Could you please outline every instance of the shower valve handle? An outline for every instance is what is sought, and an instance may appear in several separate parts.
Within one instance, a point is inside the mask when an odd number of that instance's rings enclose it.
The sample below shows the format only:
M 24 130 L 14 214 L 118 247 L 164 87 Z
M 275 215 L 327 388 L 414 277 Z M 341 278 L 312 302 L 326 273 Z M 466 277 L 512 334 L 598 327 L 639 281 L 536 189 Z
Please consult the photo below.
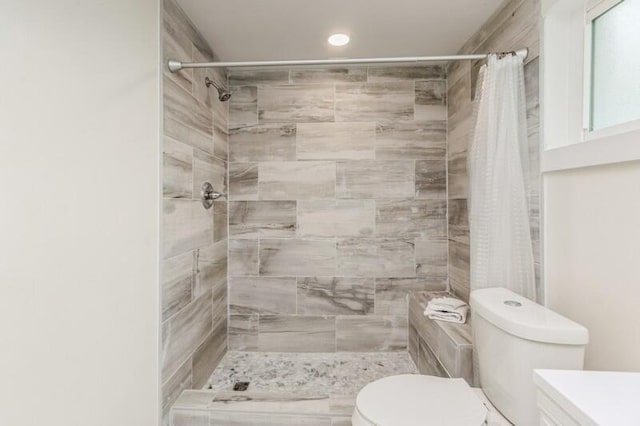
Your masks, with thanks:
M 214 190 L 212 185 L 208 182 L 203 182 L 201 190 L 201 199 L 203 207 L 207 209 L 211 208 L 213 204 L 213 201 L 221 197 L 225 196 L 225 194 L 218 192 Z

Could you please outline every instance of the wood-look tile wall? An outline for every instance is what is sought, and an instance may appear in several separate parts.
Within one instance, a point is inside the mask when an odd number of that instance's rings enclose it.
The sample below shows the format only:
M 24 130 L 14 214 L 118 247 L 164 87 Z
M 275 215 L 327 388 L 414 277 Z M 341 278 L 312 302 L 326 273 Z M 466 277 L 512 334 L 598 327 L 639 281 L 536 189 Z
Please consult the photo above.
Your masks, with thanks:
M 444 66 L 420 66 L 416 67 L 370 67 L 244 71 L 230 70 L 229 81 L 233 95 L 229 103 L 229 252 L 230 348 L 239 350 L 311 352 L 407 350 L 407 292 L 414 290 L 443 290 L 447 288 L 446 107 L 446 82 Z
M 163 113 L 164 129 L 163 152 L 163 184 L 162 347 L 161 358 L 162 372 L 163 424 L 168 424 L 170 408 L 182 390 L 202 387 L 227 350 L 227 201 L 216 201 L 212 210 L 204 210 L 199 199 L 202 182 L 208 181 L 220 192 L 227 192 L 228 123 L 228 105 L 218 101 L 215 90 L 205 88 L 205 76 L 226 84 L 225 72 L 206 70 L 183 70 L 176 74 L 171 73 L 165 68 L 163 79 Z M 163 65 L 169 58 L 189 61 L 213 60 L 213 54 L 206 43 L 174 0 L 165 0 L 163 15 Z
M 538 21 L 540 14 L 540 0 L 510 0 L 466 42 L 459 53 L 476 53 L 509 51 L 525 47 L 529 47 L 529 54 L 525 64 L 525 82 L 530 162 L 529 209 L 536 275 L 537 294 L 538 300 L 544 300 L 540 283 L 540 240 L 539 231 L 540 213 L 539 209 L 541 188 L 539 162 L 541 145 L 539 133 L 539 36 Z M 483 61 L 452 62 L 447 69 L 448 121 L 447 154 L 448 168 L 447 183 L 448 187 L 449 247 L 449 261 L 448 268 L 451 291 L 468 301 L 470 289 L 469 232 L 467 209 L 468 188 L 467 165 L 467 151 L 471 137 L 473 100 L 479 69 Z

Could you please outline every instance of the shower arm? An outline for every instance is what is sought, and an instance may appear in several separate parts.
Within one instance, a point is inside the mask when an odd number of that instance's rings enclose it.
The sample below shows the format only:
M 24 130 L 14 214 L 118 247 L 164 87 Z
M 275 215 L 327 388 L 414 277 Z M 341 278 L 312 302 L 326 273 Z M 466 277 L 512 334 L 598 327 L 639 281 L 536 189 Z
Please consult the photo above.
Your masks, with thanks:
M 375 64 L 396 63 L 442 62 L 470 60 L 480 60 L 488 58 L 489 54 L 468 54 L 464 55 L 434 56 L 400 57 L 374 58 L 334 59 L 304 60 L 262 61 L 230 62 L 183 62 L 175 60 L 169 60 L 167 64 L 170 71 L 174 73 L 187 68 L 236 68 L 249 67 L 294 66 L 325 65 Z M 528 55 L 528 48 L 523 48 L 514 51 L 504 52 L 495 52 L 499 55 L 513 54 L 522 57 L 524 62 Z

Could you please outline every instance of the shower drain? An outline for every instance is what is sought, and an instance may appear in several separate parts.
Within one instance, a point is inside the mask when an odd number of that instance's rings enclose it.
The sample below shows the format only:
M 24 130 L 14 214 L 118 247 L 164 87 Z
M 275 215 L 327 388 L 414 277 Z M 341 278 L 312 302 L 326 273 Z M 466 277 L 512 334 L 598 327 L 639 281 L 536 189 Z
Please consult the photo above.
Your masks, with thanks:
M 235 391 L 246 391 L 248 388 L 250 384 L 250 382 L 246 381 L 242 381 L 240 382 L 235 382 L 233 389 Z

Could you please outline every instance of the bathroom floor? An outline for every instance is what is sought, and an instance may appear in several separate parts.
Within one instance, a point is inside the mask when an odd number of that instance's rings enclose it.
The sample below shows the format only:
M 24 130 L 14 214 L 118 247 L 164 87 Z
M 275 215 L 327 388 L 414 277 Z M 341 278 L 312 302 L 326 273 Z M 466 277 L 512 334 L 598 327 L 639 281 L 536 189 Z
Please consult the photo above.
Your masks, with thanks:
M 205 388 L 217 391 L 232 391 L 236 382 L 249 382 L 248 391 L 270 393 L 293 393 L 307 395 L 323 394 L 328 396 L 355 397 L 360 389 L 368 383 L 383 377 L 398 374 L 418 374 L 417 368 L 407 352 L 349 353 L 275 353 L 230 351 L 225 357 L 213 373 Z
M 366 384 L 383 377 L 398 374 L 419 374 L 409 354 L 405 352 L 349 353 L 278 353 L 229 351 L 211 376 L 207 385 L 201 390 L 185 391 L 174 405 L 172 421 L 175 426 L 194 425 L 201 421 L 209 426 L 291 426 L 308 425 L 327 426 L 351 426 L 351 419 L 357 394 Z M 510 425 L 490 404 L 480 389 L 476 389 L 476 394 L 487 406 L 489 413 L 486 424 L 490 426 L 506 426 Z M 237 383 L 249 383 L 246 389 L 241 391 L 233 390 Z

